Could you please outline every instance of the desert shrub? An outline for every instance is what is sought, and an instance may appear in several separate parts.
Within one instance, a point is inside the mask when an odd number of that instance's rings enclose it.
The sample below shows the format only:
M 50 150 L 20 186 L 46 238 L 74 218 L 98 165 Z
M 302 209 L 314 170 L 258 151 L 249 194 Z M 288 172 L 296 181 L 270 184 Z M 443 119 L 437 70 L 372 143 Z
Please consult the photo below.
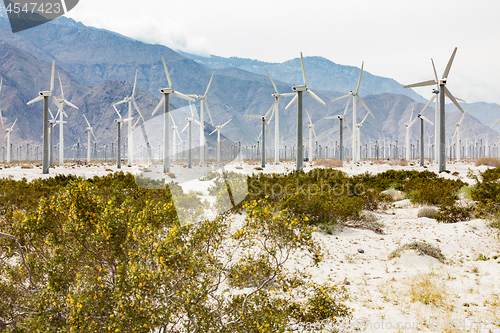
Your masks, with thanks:
M 476 167 L 482 165 L 494 167 L 500 167 L 500 159 L 492 157 L 482 157 L 484 158 L 480 158 L 474 161 Z
M 301 192 L 284 198 L 282 202 L 281 208 L 287 210 L 288 213 L 295 217 L 304 217 L 312 224 L 335 224 L 353 220 L 359 220 L 361 211 L 363 207 L 363 199 L 359 197 L 349 197 L 347 196 L 331 197 L 324 194 L 313 194 Z
M 441 205 L 439 211 L 436 213 L 435 218 L 437 222 L 446 223 L 455 223 L 464 221 L 468 221 L 472 218 L 474 211 L 474 207 L 470 206 L 465 206 L 463 207 L 455 205 Z
M 418 213 L 418 217 L 424 217 L 433 219 L 435 218 L 437 213 L 438 213 L 438 209 L 434 207 L 423 207 L 419 209 Z
M 243 288 L 256 287 L 273 277 L 275 272 L 267 257 L 263 256 L 256 258 L 249 254 L 247 257 L 240 259 L 240 261 L 229 269 L 228 276 L 230 285 L 234 287 Z
M 399 247 L 395 250 L 389 254 L 388 259 L 392 259 L 396 257 L 400 257 L 402 251 L 407 250 L 412 250 L 416 251 L 420 255 L 427 255 L 432 257 L 444 263 L 446 260 L 445 256 L 442 253 L 440 248 L 424 242 L 414 241 L 415 242 L 405 244 L 405 245 Z
M 430 304 L 437 305 L 441 304 L 446 294 L 444 285 L 435 275 L 431 273 L 427 274 L 422 273 L 415 276 L 410 282 L 409 295 L 411 298 L 411 302 L 421 302 L 427 305 Z
M 356 228 L 365 229 L 371 230 L 378 234 L 384 234 L 383 227 L 384 229 L 385 225 L 379 221 L 375 214 L 369 211 L 364 211 L 360 214 L 360 218 L 358 220 L 354 220 L 346 224 L 348 225 L 348 226 Z
M 322 166 L 330 168 L 337 167 L 342 167 L 343 165 L 342 161 L 341 161 L 337 159 L 321 159 L 314 161 L 314 165 L 317 166 Z
M 498 212 L 500 211 L 500 166 L 499 168 L 489 169 L 483 172 L 478 176 L 470 174 L 470 177 L 476 180 L 476 185 L 472 189 L 470 194 L 472 199 L 477 203 L 477 206 L 483 214 L 487 215 Z
M 436 178 L 428 179 L 419 177 L 410 179 L 405 183 L 404 188 L 409 197 L 414 203 L 432 205 L 439 205 L 443 204 L 452 205 L 458 198 L 458 192 L 461 187 L 465 185 L 461 180 L 450 180 L 442 178 Z

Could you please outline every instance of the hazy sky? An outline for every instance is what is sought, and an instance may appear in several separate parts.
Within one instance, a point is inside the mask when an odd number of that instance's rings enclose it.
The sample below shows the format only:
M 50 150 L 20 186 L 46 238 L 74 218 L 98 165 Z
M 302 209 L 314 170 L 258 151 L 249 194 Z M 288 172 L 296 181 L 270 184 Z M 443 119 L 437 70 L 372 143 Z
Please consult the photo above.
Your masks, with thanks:
M 365 69 L 373 74 L 393 78 L 403 84 L 432 79 L 433 73 L 430 58 L 434 60 L 440 77 L 455 46 L 459 48 L 448 81 L 448 87 L 454 95 L 470 102 L 483 101 L 500 104 L 500 0 L 352 0 L 348 1 L 318 0 L 301 1 L 291 0 L 254 0 L 250 1 L 232 0 L 182 0 L 178 1 L 158 0 L 80 0 L 79 4 L 67 15 L 87 25 L 108 29 L 145 42 L 162 44 L 171 48 L 204 55 L 213 54 L 226 57 L 235 56 L 273 62 L 281 62 L 298 57 L 301 50 L 305 56 L 322 56 L 336 63 L 360 67 L 361 61 L 365 60 Z M 431 96 L 430 87 L 415 90 L 426 98 Z

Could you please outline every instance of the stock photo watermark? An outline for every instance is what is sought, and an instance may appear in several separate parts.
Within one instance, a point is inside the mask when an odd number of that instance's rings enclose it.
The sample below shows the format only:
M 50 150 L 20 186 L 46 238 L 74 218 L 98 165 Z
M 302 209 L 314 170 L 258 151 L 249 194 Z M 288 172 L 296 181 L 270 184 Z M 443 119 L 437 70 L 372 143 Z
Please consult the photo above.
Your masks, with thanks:
M 4 0 L 5 10 L 9 19 L 9 20 L 13 34 L 22 31 L 44 24 L 64 15 L 71 10 L 78 4 L 79 0 L 12 0 Z

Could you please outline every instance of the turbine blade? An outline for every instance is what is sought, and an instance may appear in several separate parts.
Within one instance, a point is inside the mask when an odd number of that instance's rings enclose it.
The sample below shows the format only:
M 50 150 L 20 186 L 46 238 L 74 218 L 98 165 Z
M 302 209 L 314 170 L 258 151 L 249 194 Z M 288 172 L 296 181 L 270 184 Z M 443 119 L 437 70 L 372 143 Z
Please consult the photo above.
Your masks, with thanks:
M 169 85 L 169 88 L 172 88 L 172 82 L 167 68 L 166 63 L 164 59 L 164 57 L 162 57 L 162 59 L 166 75 Z
M 459 120 L 459 124 L 460 126 L 465 116 L 466 112 L 464 112 L 462 116 L 460 122 Z
M 295 95 L 295 96 L 289 103 L 285 108 L 285 110 L 289 108 L 298 98 L 298 94 Z
M 269 127 L 267 122 L 264 120 L 264 122 L 265 126 L 268 131 L 270 138 L 272 135 L 272 134 Z
M 279 94 L 279 97 L 287 97 L 295 95 L 297 93 L 282 93 L 284 94 Z
M 208 135 L 211 135 L 217 131 L 218 129 L 217 128 Z
M 312 91 L 308 89 L 306 90 L 308 95 L 316 100 L 320 103 L 324 105 L 326 105 L 326 103 L 322 100 Z
M 172 121 L 173 125 L 172 127 L 176 127 L 175 121 L 173 117 L 171 111 L 169 114 Z
M 422 115 L 419 116 L 425 121 L 434 126 L 434 123 L 431 121 L 426 117 Z
M 233 119 L 231 119 L 229 120 L 221 126 L 221 129 L 231 121 Z
M 90 124 L 87 119 L 84 113 L 83 115 L 87 123 L 89 128 L 91 127 Z
M 11 127 L 11 131 L 13 129 L 18 119 L 16 117 L 15 121 Z
M 313 124 L 307 109 L 305 109 L 307 115 L 311 125 Z
M 56 105 L 58 109 L 62 109 L 62 107 L 55 97 L 53 96 L 52 95 L 52 100 L 55 105 Z
M 39 96 L 34 99 L 28 102 L 27 105 L 29 105 L 44 99 L 44 97 L 43 96 Z
M 267 70 L 265 69 L 266 72 L 274 88 L 276 93 L 279 94 L 278 90 L 275 84 Z
M 409 129 L 419 118 L 419 116 L 415 117 L 412 121 L 409 122 L 408 127 Z
M 134 118 L 132 117 L 124 119 L 121 121 L 124 122 L 133 121 Z
M 447 79 L 453 62 L 455 55 L 457 51 L 457 47 L 455 47 L 455 48 L 446 67 L 442 77 L 443 79 Z
M 131 98 L 133 99 L 135 95 L 136 87 L 137 80 L 138 70 L 136 70 L 136 73 L 134 83 L 133 90 Z
M 434 93 L 432 97 L 425 106 L 420 113 L 421 114 L 423 113 L 434 100 L 435 98 L 436 100 L 437 95 L 435 94 Z
M 446 95 L 457 107 L 461 112 L 465 112 L 459 104 L 458 102 L 448 89 L 447 90 L 446 86 L 441 87 L 443 88 Z
M 342 96 L 334 99 L 330 101 L 333 102 L 343 99 L 353 96 L 351 94 L 347 94 L 347 95 Z
M 374 115 L 372 113 L 369 108 L 368 108 L 366 104 L 363 100 L 359 95 L 356 95 L 358 99 L 369 113 L 374 119 L 375 119 Z
M 439 80 L 435 66 L 435 65 L 432 58 L 431 57 L 431 62 L 432 64 L 435 77 L 435 82 L 439 82 Z
M 265 117 L 268 118 L 270 113 L 273 112 L 273 116 L 274 114 L 274 110 L 277 102 L 275 101 L 267 112 L 266 111 Z M 269 120 L 270 122 L 270 119 Z
M 52 68 L 51 76 L 50 91 L 52 92 L 54 88 L 54 84 L 55 68 L 55 61 L 53 61 Z
M 438 82 L 434 80 L 427 80 L 429 81 L 425 81 L 413 84 L 403 86 L 405 87 L 403 88 L 423 87 L 424 86 L 436 85 Z
M 343 115 L 345 116 L 347 113 L 351 100 L 349 97 L 347 104 Z
M 352 137 L 353 134 L 350 126 L 349 125 L 349 124 L 346 118 L 344 118 L 344 123 Z
M 307 82 L 305 69 L 303 57 L 302 52 L 300 53 L 301 57 L 301 62 L 303 77 L 304 82 L 304 86 L 307 86 Z
M 490 128 L 492 128 L 499 124 L 500 122 L 500 118 L 496 123 L 491 126 Z
M 151 116 L 153 116 L 161 107 L 165 102 L 165 95 L 164 95 L 161 100 L 157 106 L 154 110 Z
M 206 90 L 204 96 L 202 97 L 206 97 L 207 95 L 212 82 L 215 71 L 213 71 L 212 75 Z
M 209 110 L 208 104 L 206 99 L 202 100 L 204 101 L 205 106 L 207 110 L 208 116 L 209 114 L 210 121 L 213 127 L 213 122 L 210 112 L 210 108 Z
M 60 73 L 58 71 L 58 77 L 60 84 L 61 92 L 62 100 L 65 100 L 63 89 L 63 87 L 62 82 L 60 77 Z
M 195 102 L 195 99 L 194 99 L 179 92 L 175 91 L 173 93 L 176 97 L 180 98 L 193 102 Z
M 360 76 L 359 77 L 357 86 L 356 91 L 355 93 L 357 94 L 359 90 L 360 85 L 362 77 L 364 64 L 364 62 L 363 60 L 360 72 Z
M 410 117 L 409 121 L 410 123 L 413 117 L 414 106 L 413 105 Z
M 142 114 L 139 109 L 135 101 L 136 100 L 133 100 L 133 104 L 135 108 L 139 114 L 141 119 L 145 122 L 144 118 L 143 118 Z
M 315 132 L 314 125 L 312 128 L 313 135 L 314 133 L 315 141 L 318 141 L 317 136 Z
M 189 122 L 188 122 L 181 132 L 183 132 L 188 128 L 189 124 Z
M 118 105 L 129 102 L 125 99 L 121 101 L 114 104 L 114 105 Z
M 246 117 L 258 119 L 261 119 L 262 117 L 263 116 L 253 115 L 243 115 Z
M 69 106 L 75 108 L 75 109 L 79 109 L 79 108 L 70 102 L 65 100 L 64 99 L 64 103 L 68 104 Z
M 122 118 L 122 117 L 117 109 L 115 105 L 112 105 L 114 109 L 118 115 L 121 120 Z
M 194 119 L 194 115 L 192 105 L 190 101 L 189 103 L 191 115 L 191 118 Z
M 3 78 L 0 78 L 0 92 L 1 92 L 3 84 Z

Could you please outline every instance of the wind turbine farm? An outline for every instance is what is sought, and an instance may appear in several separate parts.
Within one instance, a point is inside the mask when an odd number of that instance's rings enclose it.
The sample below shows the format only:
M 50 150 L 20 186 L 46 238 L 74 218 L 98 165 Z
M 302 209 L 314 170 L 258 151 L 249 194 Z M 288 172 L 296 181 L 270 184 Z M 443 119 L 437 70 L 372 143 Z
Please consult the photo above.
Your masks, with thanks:
M 433 330 L 437 332 L 495 332 L 500 326 L 500 243 L 498 238 L 500 221 L 500 100 L 495 72 L 500 70 L 494 24 L 500 5 L 486 0 L 485 4 L 440 3 L 370 2 L 283 6 L 277 15 L 275 3 L 165 3 L 149 0 L 131 10 L 129 1 L 100 3 L 90 0 L 77 5 L 65 0 L 58 17 L 36 14 L 15 4 L 0 5 L 0 121 L 3 133 L 0 175 L 0 331 L 81 332 L 330 332 L 379 331 L 394 333 Z M 25 16 L 41 24 L 17 33 L 15 23 Z M 446 23 L 437 19 L 437 14 L 447 17 Z

